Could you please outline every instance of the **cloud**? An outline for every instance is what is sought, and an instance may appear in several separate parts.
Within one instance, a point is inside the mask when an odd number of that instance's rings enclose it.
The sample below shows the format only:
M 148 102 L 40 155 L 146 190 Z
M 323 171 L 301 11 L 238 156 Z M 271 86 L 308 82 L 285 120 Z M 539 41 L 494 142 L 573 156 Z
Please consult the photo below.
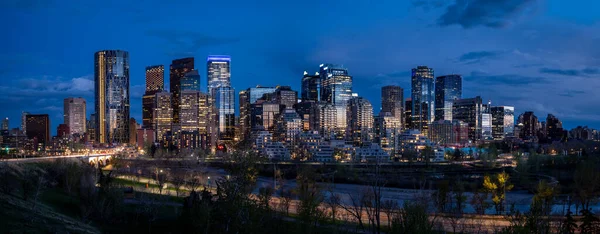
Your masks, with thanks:
M 475 51 L 473 52 L 469 52 L 462 55 L 458 58 L 458 61 L 462 63 L 469 64 L 479 63 L 485 60 L 490 59 L 496 58 L 504 52 L 496 51 Z
M 587 92 L 580 90 L 566 90 L 565 92 L 558 94 L 559 96 L 568 97 L 575 97 L 577 95 L 584 94 Z
M 587 68 L 579 70 L 577 69 L 567 69 L 549 68 L 543 67 L 545 68 L 540 68 L 539 71 L 541 73 L 558 75 L 569 76 L 585 76 L 596 75 L 600 74 L 600 70 L 599 69 L 591 68 Z
M 167 53 L 170 57 L 183 55 L 186 56 L 192 55 L 200 49 L 205 47 L 216 46 L 234 43 L 239 41 L 239 38 L 216 37 L 211 35 L 207 35 L 202 33 L 190 31 L 176 30 L 148 30 L 146 35 L 160 39 L 166 42 L 167 49 Z
M 410 2 L 413 7 L 424 9 L 422 10 L 426 11 L 431 11 L 429 10 L 440 8 L 446 5 L 447 2 L 443 0 L 414 0 Z
M 446 8 L 446 12 L 439 17 L 437 22 L 439 26 L 448 26 L 456 24 L 461 26 L 464 28 L 472 28 L 477 26 L 481 26 L 493 28 L 502 28 L 507 26 L 511 23 L 512 18 L 524 11 L 534 0 L 456 0 L 456 2 Z
M 499 85 L 518 86 L 536 84 L 546 84 L 551 82 L 545 78 L 541 77 L 537 77 L 517 75 L 511 74 L 495 75 L 491 75 L 486 73 L 478 72 L 472 72 L 469 76 L 464 77 L 465 81 L 475 82 L 479 85 Z

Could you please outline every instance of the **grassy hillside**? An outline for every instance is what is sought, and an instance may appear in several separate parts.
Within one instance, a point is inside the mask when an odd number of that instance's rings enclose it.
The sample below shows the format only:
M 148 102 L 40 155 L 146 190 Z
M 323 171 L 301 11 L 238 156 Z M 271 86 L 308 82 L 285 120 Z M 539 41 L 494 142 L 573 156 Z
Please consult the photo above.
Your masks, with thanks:
M 101 233 L 97 229 L 91 226 L 74 219 L 58 212 L 54 209 L 39 203 L 36 206 L 34 211 L 33 207 L 33 203 L 11 196 L 0 193 L 0 222 L 1 232 L 12 233 Z

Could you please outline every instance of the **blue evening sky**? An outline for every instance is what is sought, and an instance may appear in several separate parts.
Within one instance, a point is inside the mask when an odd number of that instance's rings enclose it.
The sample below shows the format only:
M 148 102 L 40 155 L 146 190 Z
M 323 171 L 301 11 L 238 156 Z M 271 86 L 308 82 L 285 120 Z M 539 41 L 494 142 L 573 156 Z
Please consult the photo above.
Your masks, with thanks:
M 212 54 L 226 54 L 232 57 L 232 84 L 236 92 L 259 84 L 265 86 L 290 85 L 298 91 L 303 71 L 315 72 L 321 62 L 344 65 L 354 78 L 354 91 L 370 100 L 377 114 L 380 106 L 380 87 L 389 83 L 403 86 L 407 98 L 410 91 L 410 69 L 418 65 L 426 65 L 434 68 L 436 76 L 454 73 L 463 74 L 464 97 L 480 96 L 494 105 L 511 105 L 516 107 L 517 114 L 530 110 L 543 120 L 549 112 L 559 117 L 567 128 L 584 125 L 600 129 L 600 1 L 526 0 L 433 0 L 389 1 L 385 0 L 293 1 L 202 1 L 182 0 L 160 1 L 144 0 L 74 1 L 42 0 L 5 0 L 0 2 L 0 24 L 4 33 L 0 40 L 0 116 L 10 118 L 10 127 L 18 127 L 21 111 L 51 114 L 52 133 L 62 121 L 62 99 L 76 95 L 86 98 L 88 115 L 93 112 L 93 54 L 100 49 L 122 49 L 130 52 L 131 102 L 131 116 L 141 121 L 141 97 L 144 90 L 144 68 L 149 65 L 164 64 L 166 68 L 173 59 L 189 56 L 196 57 L 196 68 L 200 70 L 202 87 L 206 88 L 206 56 Z

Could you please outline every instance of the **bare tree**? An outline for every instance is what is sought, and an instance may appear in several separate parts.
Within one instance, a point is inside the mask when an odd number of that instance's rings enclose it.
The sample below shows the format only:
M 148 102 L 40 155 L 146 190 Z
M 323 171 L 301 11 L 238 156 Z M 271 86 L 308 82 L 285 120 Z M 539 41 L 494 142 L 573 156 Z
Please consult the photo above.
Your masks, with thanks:
M 363 220 L 362 220 L 365 207 L 364 208 L 366 196 L 366 191 L 362 190 L 357 193 L 348 193 L 346 194 L 349 200 L 350 204 L 342 203 L 341 207 L 349 213 L 358 223 L 360 228 L 364 228 Z

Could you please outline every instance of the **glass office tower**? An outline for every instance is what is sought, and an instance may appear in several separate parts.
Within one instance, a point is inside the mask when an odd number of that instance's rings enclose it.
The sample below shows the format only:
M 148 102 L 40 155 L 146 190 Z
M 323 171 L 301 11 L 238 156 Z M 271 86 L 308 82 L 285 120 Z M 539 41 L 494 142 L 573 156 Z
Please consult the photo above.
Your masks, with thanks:
M 459 75 L 447 75 L 437 77 L 435 81 L 435 120 L 447 120 L 452 121 L 452 107 L 454 100 L 461 99 L 462 97 L 462 77 Z
M 97 119 L 97 127 L 96 138 L 99 143 L 129 143 L 129 126 L 130 112 L 129 89 L 129 56 L 128 52 L 120 50 L 104 50 L 95 53 L 95 111 Z
M 434 93 L 434 73 L 433 69 L 426 66 L 420 66 L 412 69 L 411 82 L 411 89 L 412 107 L 411 109 L 413 129 L 419 130 L 423 133 L 427 133 L 427 127 L 434 119 L 434 102 L 435 98 Z

